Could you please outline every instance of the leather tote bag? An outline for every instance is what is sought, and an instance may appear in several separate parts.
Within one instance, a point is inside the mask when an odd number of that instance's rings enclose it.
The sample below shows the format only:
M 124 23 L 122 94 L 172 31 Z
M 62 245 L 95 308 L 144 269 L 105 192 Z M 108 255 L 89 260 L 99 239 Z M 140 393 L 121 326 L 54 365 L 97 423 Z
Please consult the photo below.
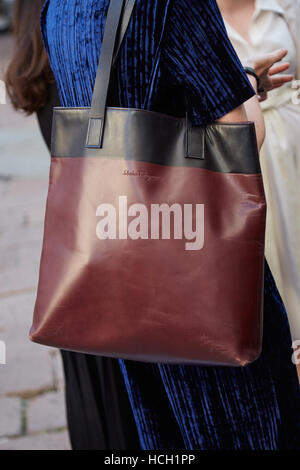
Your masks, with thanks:
M 91 108 L 54 108 L 52 134 L 50 178 L 38 290 L 30 336 L 32 341 L 64 349 L 136 361 L 243 366 L 256 359 L 261 352 L 264 260 L 264 242 L 266 207 L 255 132 L 253 123 L 213 124 L 206 127 L 192 127 L 185 115 L 181 118 L 147 110 L 107 107 L 106 102 L 112 69 L 134 5 L 134 1 L 111 0 L 108 13 Z

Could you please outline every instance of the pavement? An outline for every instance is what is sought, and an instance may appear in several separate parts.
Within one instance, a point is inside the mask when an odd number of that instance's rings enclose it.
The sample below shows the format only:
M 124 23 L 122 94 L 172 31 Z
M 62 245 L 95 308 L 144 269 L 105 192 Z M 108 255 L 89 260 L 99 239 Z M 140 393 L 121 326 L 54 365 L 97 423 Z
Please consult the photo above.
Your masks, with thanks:
M 3 85 L 0 81 L 0 345 L 6 345 L 6 364 L 0 364 L 0 450 L 70 450 L 70 445 L 66 425 L 62 363 L 59 351 L 31 343 L 28 337 L 35 300 L 42 240 L 45 205 L 48 185 L 49 159 L 48 151 L 43 141 L 35 116 L 26 117 L 21 113 L 13 110 L 7 97 L 3 96 Z M 0 35 L 0 79 L 1 80 L 12 50 L 12 41 L 9 34 Z

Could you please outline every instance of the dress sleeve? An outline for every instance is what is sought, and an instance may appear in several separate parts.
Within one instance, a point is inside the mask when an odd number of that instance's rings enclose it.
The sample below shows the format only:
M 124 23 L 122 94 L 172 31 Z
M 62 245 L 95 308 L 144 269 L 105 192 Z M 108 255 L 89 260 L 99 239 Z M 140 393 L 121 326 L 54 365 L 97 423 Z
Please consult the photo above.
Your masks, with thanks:
M 252 97 L 255 93 L 228 37 L 223 20 L 215 0 L 171 0 L 170 9 L 168 15 L 162 48 L 162 58 L 163 62 L 172 76 L 179 85 L 184 87 L 194 114 L 197 125 L 205 125 L 217 119 L 231 111 Z

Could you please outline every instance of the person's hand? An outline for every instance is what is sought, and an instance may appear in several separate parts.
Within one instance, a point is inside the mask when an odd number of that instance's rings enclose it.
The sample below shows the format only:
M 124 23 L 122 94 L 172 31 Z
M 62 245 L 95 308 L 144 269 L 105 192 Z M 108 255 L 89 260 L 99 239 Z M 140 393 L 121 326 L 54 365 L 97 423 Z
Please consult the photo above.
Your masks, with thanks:
M 279 49 L 271 53 L 265 54 L 259 57 L 248 60 L 246 64 L 243 64 L 253 68 L 258 76 L 260 80 L 260 87 L 265 91 L 258 92 L 259 100 L 264 101 L 267 97 L 268 92 L 273 89 L 281 87 L 284 84 L 289 82 L 293 80 L 293 75 L 281 73 L 289 69 L 290 65 L 288 62 L 283 62 L 278 64 L 287 54 L 287 50 L 283 49 Z

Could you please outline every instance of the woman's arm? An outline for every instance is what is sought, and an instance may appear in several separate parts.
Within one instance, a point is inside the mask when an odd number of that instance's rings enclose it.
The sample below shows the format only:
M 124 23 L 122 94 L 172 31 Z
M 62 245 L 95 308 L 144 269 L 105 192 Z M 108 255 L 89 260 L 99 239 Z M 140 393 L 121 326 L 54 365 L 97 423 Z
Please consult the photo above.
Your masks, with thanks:
M 258 97 L 259 96 L 255 95 L 243 104 L 238 107 L 217 120 L 217 122 L 243 122 L 250 121 L 254 122 L 256 131 L 257 141 L 259 152 L 261 148 L 264 141 L 265 135 L 265 125 L 261 107 L 259 103 Z M 257 86 L 255 77 L 249 76 L 249 79 L 254 89 L 257 91 L 256 86 Z
M 260 80 L 260 85 L 264 90 L 263 94 L 260 98 L 256 95 L 251 98 L 242 105 L 227 114 L 219 119 L 218 122 L 240 122 L 251 121 L 255 123 L 256 133 L 257 137 L 258 149 L 260 150 L 265 138 L 265 127 L 264 120 L 259 100 L 266 100 L 268 91 L 281 86 L 285 83 L 289 82 L 293 79 L 292 75 L 281 74 L 281 72 L 286 71 L 289 67 L 289 63 L 282 63 L 276 66 L 275 64 L 281 61 L 286 55 L 288 51 L 281 49 L 253 60 L 246 64 L 251 66 L 255 71 Z M 248 75 L 249 80 L 257 94 L 257 81 L 252 75 Z

